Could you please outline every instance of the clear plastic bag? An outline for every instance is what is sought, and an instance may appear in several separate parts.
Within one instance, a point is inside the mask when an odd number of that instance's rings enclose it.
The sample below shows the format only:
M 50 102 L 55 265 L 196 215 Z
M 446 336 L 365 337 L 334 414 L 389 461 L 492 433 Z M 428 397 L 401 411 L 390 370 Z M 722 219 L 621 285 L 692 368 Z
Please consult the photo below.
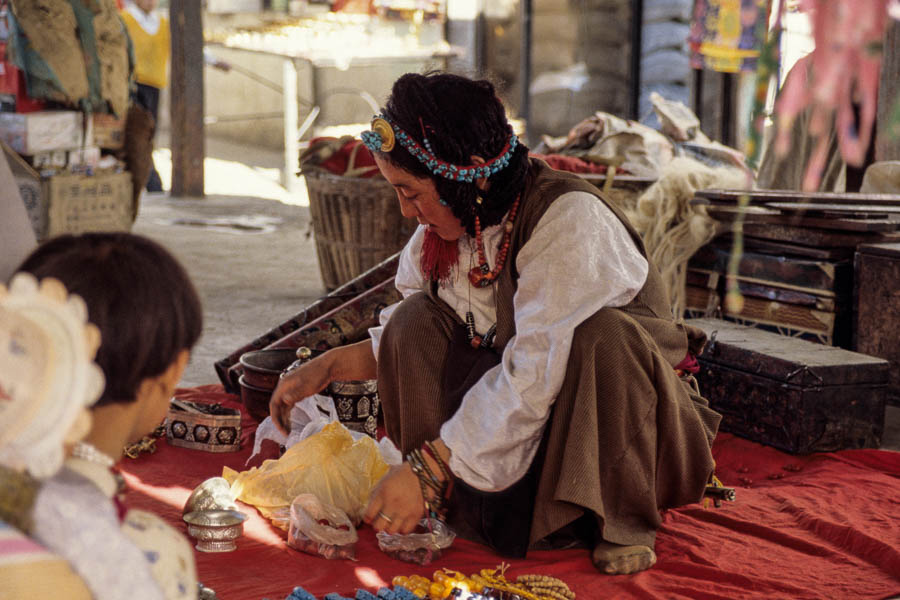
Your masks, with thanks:
M 440 557 L 443 551 L 452 544 L 457 535 L 439 520 L 427 518 L 422 520 L 415 531 L 409 534 L 388 534 L 382 531 L 376 534 L 380 549 L 391 557 L 402 561 L 425 565 Z
M 355 560 L 355 550 L 358 535 L 348 515 L 336 507 L 322 502 L 313 494 L 301 494 L 295 498 L 290 507 L 290 523 L 288 531 L 288 546 L 304 552 L 322 556 L 328 559 L 346 559 Z

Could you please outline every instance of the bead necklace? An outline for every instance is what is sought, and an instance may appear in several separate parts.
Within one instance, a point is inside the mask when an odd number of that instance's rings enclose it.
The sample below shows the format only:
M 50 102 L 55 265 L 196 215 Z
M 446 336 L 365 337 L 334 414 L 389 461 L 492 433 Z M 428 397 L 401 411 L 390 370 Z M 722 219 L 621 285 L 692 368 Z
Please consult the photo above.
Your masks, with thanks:
M 112 496 L 112 500 L 117 512 L 118 520 L 122 522 L 127 512 L 127 508 L 124 503 L 124 495 L 126 488 L 126 483 L 124 478 L 120 472 L 114 467 L 115 461 L 113 458 L 99 450 L 91 444 L 84 442 L 78 442 L 73 446 L 70 457 L 79 459 L 105 467 L 109 472 L 114 480 L 115 486 Z
M 487 263 L 479 216 L 475 216 L 475 240 L 480 264 L 469 269 L 468 278 L 472 286 L 482 288 L 494 283 L 505 265 L 514 223 L 521 196 L 518 196 L 510 209 L 508 217 L 504 225 L 504 235 L 498 247 L 497 262 L 492 270 Z M 466 312 L 465 320 L 467 339 L 474 348 L 491 348 L 496 331 L 496 322 L 483 337 L 476 332 L 474 313 L 470 309 Z M 469 304 L 471 307 L 471 288 L 469 288 Z
M 514 223 L 521 196 L 518 196 L 510 209 L 509 215 L 504 227 L 505 231 L 498 250 L 497 261 L 492 270 L 487 263 L 480 222 L 480 218 L 476 215 L 475 220 L 475 237 L 479 260 L 479 265 L 471 269 L 468 274 L 469 282 L 475 287 L 486 287 L 494 282 L 504 266 L 508 251 Z
M 467 339 L 473 348 L 491 348 L 496 330 L 496 323 L 492 325 L 486 334 L 482 336 L 477 333 L 474 314 L 471 308 L 472 303 L 471 296 L 472 286 L 468 286 L 468 309 L 465 315 L 465 324 Z M 474 249 L 470 243 L 469 266 L 471 271 L 473 268 L 473 259 Z M 493 289 L 496 294 L 496 288 Z M 496 296 L 494 300 L 496 305 Z
M 95 446 L 85 442 L 77 442 L 72 449 L 71 456 L 109 468 L 113 467 L 115 463 L 113 458 L 97 449 Z

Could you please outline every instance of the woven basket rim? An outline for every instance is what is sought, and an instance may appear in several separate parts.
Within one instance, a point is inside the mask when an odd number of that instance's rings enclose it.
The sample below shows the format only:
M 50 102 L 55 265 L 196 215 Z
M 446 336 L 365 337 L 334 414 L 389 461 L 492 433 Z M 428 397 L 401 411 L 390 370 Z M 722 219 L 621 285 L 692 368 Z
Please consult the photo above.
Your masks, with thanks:
M 311 177 L 317 179 L 333 179 L 351 182 L 375 182 L 390 185 L 390 183 L 379 173 L 372 177 L 358 177 L 339 175 L 319 167 L 312 166 L 301 169 L 300 173 L 305 177 Z

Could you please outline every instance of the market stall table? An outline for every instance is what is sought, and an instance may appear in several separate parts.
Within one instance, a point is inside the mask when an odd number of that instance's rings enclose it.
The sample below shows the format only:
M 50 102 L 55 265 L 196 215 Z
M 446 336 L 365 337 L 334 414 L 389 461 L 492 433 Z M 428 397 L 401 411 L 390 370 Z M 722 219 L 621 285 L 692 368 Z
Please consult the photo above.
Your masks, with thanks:
M 445 60 L 456 56 L 457 52 L 446 47 L 435 48 L 431 47 L 410 48 L 400 52 L 379 53 L 377 48 L 368 47 L 365 43 L 354 43 L 351 48 L 334 49 L 327 47 L 316 49 L 293 49 L 289 48 L 271 49 L 256 45 L 250 46 L 237 43 L 207 43 L 210 48 L 225 48 L 282 59 L 282 111 L 284 135 L 284 165 L 282 173 L 282 185 L 290 191 L 297 191 L 295 174 L 299 168 L 300 147 L 299 142 L 316 120 L 327 97 L 335 93 L 359 95 L 372 112 L 364 116 L 365 121 L 379 110 L 378 102 L 370 91 L 361 86 L 331 88 L 323 82 L 323 72 L 329 68 L 344 71 L 353 68 L 370 68 L 409 64 L 408 70 L 446 66 Z M 299 101 L 301 88 L 311 104 L 302 124 L 299 120 Z M 301 87 L 301 74 L 306 76 Z
M 614 598 L 817 598 L 886 598 L 900 591 L 900 453 L 872 450 L 860 450 L 798 457 L 721 433 L 714 447 L 718 475 L 726 484 L 738 487 L 737 502 L 707 509 L 697 504 L 666 512 L 657 539 L 658 564 L 649 570 L 632 576 L 603 576 L 594 569 L 584 549 L 530 552 L 526 560 L 512 560 L 508 576 L 534 572 L 563 578 L 581 599 Z M 378 550 L 373 530 L 365 526 L 359 530 L 358 562 L 332 561 L 300 553 L 286 546 L 284 533 L 268 524 L 253 507 L 238 504 L 249 517 L 235 552 L 212 554 L 196 552 L 199 580 L 216 591 L 221 600 L 282 600 L 298 585 L 320 598 L 332 591 L 352 598 L 357 587 L 374 591 L 397 575 L 429 575 L 443 567 L 470 573 L 497 566 L 505 559 L 476 544 L 459 539 L 440 559 L 425 567 L 392 560 Z M 182 530 L 181 510 L 193 488 L 209 477 L 221 475 L 223 465 L 242 470 L 252 450 L 253 421 L 243 417 L 243 449 L 236 453 L 213 454 L 170 446 L 160 439 L 158 452 L 122 464 L 130 490 L 125 501 L 130 506 L 154 511 Z M 237 397 L 223 392 L 220 385 L 180 390 L 176 395 L 183 400 L 219 402 L 238 408 Z

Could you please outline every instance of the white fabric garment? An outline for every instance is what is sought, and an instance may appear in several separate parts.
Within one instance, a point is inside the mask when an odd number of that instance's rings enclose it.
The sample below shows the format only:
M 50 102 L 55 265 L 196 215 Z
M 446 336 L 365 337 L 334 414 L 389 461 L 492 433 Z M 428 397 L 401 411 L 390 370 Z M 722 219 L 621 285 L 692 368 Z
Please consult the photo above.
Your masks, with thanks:
M 646 279 L 649 266 L 622 223 L 601 200 L 585 192 L 566 192 L 550 205 L 516 258 L 519 284 L 514 299 L 516 334 L 506 345 L 501 363 L 489 371 L 467 392 L 457 413 L 441 427 L 441 437 L 452 452 L 450 467 L 455 474 L 474 487 L 484 491 L 499 491 L 513 484 L 525 474 L 535 454 L 552 405 L 562 385 L 575 328 L 601 308 L 624 306 L 638 294 Z M 438 295 L 463 319 L 467 310 L 474 312 L 477 331 L 483 335 L 495 321 L 496 309 L 493 286 L 476 289 L 469 284 L 466 273 L 478 260 L 473 240 L 465 234 L 459 241 L 459 267 L 450 284 L 439 289 Z M 404 298 L 427 287 L 419 266 L 424 229 L 420 226 L 402 252 L 395 283 Z M 488 263 L 493 267 L 503 233 L 503 223 L 482 231 Z M 376 357 L 381 334 L 396 304 L 381 311 L 381 326 L 369 329 Z
M 141 549 L 150 566 L 153 577 L 162 590 L 166 600 L 196 600 L 198 595 L 198 586 L 193 547 L 185 536 L 157 515 L 146 511 L 132 509 L 127 512 L 121 527 L 124 534 Z
M 111 499 L 110 488 L 115 488 L 115 483 L 107 468 L 92 466 L 106 471 L 105 475 L 92 474 L 91 479 L 82 475 L 89 466 L 76 471 L 65 468 L 45 482 L 36 499 L 33 511 L 34 539 L 64 558 L 85 582 L 96 600 L 166 600 L 160 585 L 154 580 L 150 566 L 143 552 L 122 532 L 115 507 Z M 95 484 L 93 478 L 99 478 L 101 485 Z
M 156 11 L 152 11 L 148 14 L 131 1 L 126 1 L 124 9 L 134 17 L 137 22 L 146 33 L 152 36 L 156 34 L 159 29 L 161 23 L 161 19 Z

